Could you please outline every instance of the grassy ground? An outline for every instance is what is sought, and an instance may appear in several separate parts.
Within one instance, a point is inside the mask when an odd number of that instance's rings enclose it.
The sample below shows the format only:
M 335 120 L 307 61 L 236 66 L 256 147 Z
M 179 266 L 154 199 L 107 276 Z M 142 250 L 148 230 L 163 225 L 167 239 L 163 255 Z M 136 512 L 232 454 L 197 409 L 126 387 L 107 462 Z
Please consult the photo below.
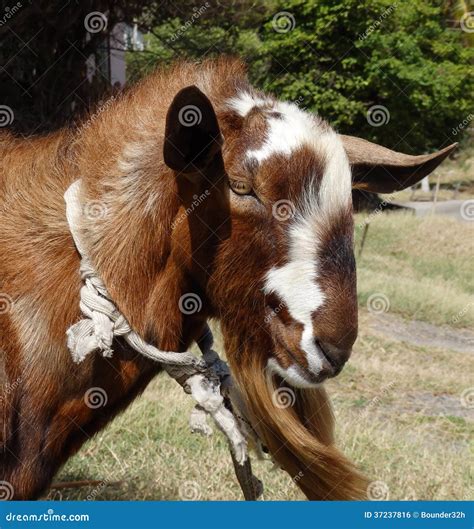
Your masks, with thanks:
M 366 310 L 368 299 L 376 293 L 385 294 L 391 313 L 438 323 L 467 327 L 474 322 L 472 299 L 472 227 L 447 218 L 418 219 L 405 214 L 381 214 L 373 218 L 362 257 L 358 260 L 361 313 L 360 334 L 351 360 L 338 378 L 328 383 L 337 418 L 339 445 L 376 483 L 386 497 L 393 499 L 469 499 L 472 480 L 473 417 L 471 405 L 473 396 L 472 355 L 434 347 L 425 348 L 374 333 L 370 326 L 374 310 L 373 298 Z M 101 483 L 94 486 L 50 492 L 49 498 L 78 499 L 240 499 L 240 492 L 236 484 L 226 446 L 220 434 L 204 438 L 188 433 L 187 422 L 191 402 L 172 381 L 162 376 L 153 382 L 142 397 L 104 431 L 90 441 L 61 471 L 57 481 L 95 479 Z M 296 487 L 282 471 L 273 470 L 269 460 L 256 463 L 255 473 L 265 481 L 265 499 L 303 499 Z M 364 220 L 358 216 L 356 224 Z
M 417 218 L 410 213 L 398 212 L 387 212 L 372 215 L 362 255 L 358 259 L 358 279 L 359 299 L 362 306 L 371 304 L 370 299 L 375 303 L 378 294 L 384 304 L 389 304 L 389 310 L 407 317 L 439 324 L 445 324 L 461 327 L 468 327 L 474 325 L 474 277 L 472 263 L 474 252 L 474 223 L 461 223 L 448 217 L 436 216 Z M 362 227 L 367 216 L 359 213 L 356 217 L 356 253 L 360 248 Z

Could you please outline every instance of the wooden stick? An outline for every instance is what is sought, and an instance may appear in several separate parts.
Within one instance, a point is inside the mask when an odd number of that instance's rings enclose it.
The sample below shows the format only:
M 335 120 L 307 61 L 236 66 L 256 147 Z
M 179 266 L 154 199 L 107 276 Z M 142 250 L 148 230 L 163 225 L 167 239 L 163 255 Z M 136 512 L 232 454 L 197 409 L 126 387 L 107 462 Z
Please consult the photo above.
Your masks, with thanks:
M 437 181 L 435 189 L 434 196 L 431 213 L 433 215 L 435 212 L 438 196 L 440 185 L 440 181 L 441 173 L 439 170 L 437 176 Z
M 366 237 L 369 227 L 370 223 L 368 222 L 366 222 L 364 226 L 361 243 L 360 246 L 358 254 L 358 258 L 360 258 L 362 253 L 363 248 L 365 243 Z

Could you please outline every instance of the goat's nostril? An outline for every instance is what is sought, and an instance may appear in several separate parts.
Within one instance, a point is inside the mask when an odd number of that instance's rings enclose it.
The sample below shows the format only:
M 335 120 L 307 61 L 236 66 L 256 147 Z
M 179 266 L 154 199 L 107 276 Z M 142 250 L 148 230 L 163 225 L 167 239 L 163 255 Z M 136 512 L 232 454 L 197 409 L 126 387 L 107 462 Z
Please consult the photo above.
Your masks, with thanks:
M 329 343 L 320 341 L 316 339 L 316 343 L 320 349 L 323 355 L 334 371 L 334 376 L 340 373 L 343 367 L 348 359 L 350 355 L 350 351 L 346 351 L 338 348 Z

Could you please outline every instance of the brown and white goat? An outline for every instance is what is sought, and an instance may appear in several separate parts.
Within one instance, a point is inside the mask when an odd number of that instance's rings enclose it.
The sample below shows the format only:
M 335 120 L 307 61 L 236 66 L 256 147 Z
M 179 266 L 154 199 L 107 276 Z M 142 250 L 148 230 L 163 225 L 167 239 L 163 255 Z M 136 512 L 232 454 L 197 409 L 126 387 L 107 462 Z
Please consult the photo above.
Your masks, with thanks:
M 88 254 L 120 310 L 142 338 L 164 350 L 185 351 L 201 334 L 207 319 L 216 317 L 222 325 L 227 356 L 263 443 L 310 499 L 348 499 L 363 496 L 365 481 L 334 446 L 332 435 L 333 420 L 322 382 L 338 374 L 349 357 L 357 334 L 356 272 L 354 259 L 351 186 L 377 192 L 391 192 L 412 185 L 434 169 L 449 154 L 452 146 L 432 155 L 416 157 L 404 155 L 356 138 L 341 136 L 320 118 L 255 90 L 249 85 L 241 62 L 224 58 L 197 65 L 184 64 L 153 74 L 75 130 L 62 130 L 48 136 L 20 139 L 4 132 L 0 139 L 0 378 L 2 390 L 0 406 L 0 480 L 7 483 L 15 499 L 35 498 L 45 491 L 59 467 L 145 388 L 161 368 L 117 341 L 112 359 L 92 354 L 82 364 L 74 364 L 66 347 L 66 330 L 79 319 L 79 258 L 66 222 L 63 196 L 70 183 L 81 177 L 83 184 L 84 221 L 81 230 Z M 281 410 L 272 403 L 272 387 L 293 385 L 296 397 L 295 405 Z M 102 387 L 108 397 L 106 406 L 92 409 L 83 398 L 90 387 Z M 189 292 L 200 297 L 200 311 L 181 311 L 179 300 Z

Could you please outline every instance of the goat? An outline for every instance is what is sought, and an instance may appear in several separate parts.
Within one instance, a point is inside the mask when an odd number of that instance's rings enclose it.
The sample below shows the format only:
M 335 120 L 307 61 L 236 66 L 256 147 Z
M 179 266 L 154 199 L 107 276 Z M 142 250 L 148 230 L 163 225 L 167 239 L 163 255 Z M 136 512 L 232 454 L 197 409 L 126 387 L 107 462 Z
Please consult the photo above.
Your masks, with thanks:
M 161 368 L 117 340 L 112 358 L 90 355 L 80 364 L 73 363 L 66 345 L 66 330 L 79 319 L 79 259 L 65 218 L 64 191 L 81 177 L 84 214 L 81 232 L 90 258 L 113 299 L 135 331 L 148 342 L 164 350 L 184 351 L 203 334 L 208 319 L 217 319 L 221 324 L 227 356 L 260 437 L 275 459 L 293 477 L 309 499 L 349 499 L 363 496 L 367 481 L 334 446 L 331 409 L 322 383 L 338 374 L 349 357 L 357 334 L 356 270 L 353 252 L 352 188 L 384 193 L 409 187 L 433 170 L 455 146 L 424 156 L 407 156 L 360 139 L 337 134 L 323 119 L 254 89 L 248 82 L 243 64 L 238 60 L 223 58 L 198 64 L 182 63 L 150 75 L 79 127 L 63 129 L 49 135 L 24 139 L 5 132 L 1 135 L 0 212 L 0 379 L 3 388 L 0 406 L 0 480 L 8 483 L 14 499 L 33 499 L 43 493 L 62 464 L 140 394 Z M 271 395 L 279 386 L 293 388 L 295 405 L 277 410 Z M 83 398 L 89 388 L 99 386 L 107 393 L 107 405 L 92 409 Z M 180 300 L 190 295 L 199 300 L 198 310 L 184 311 Z

